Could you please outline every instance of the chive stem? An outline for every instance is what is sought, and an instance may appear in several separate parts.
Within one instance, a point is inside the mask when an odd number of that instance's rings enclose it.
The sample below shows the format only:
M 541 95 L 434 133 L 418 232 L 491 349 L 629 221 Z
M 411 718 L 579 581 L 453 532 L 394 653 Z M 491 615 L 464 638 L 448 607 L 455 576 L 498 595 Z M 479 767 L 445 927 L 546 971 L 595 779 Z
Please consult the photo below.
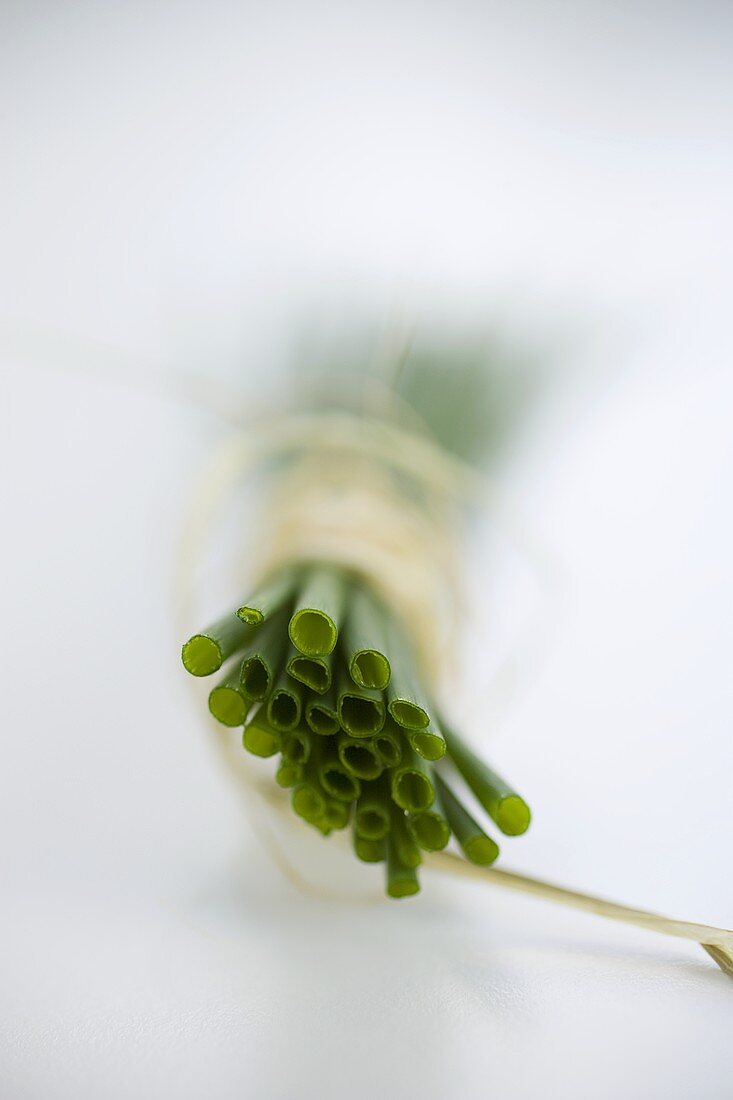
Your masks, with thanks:
M 329 655 L 335 647 L 338 635 L 338 624 L 342 618 L 346 594 L 345 580 L 340 570 L 333 567 L 322 565 L 311 568 L 306 574 L 304 582 L 296 596 L 288 631 L 292 642 L 299 651 L 309 657 L 320 657 Z
M 504 834 L 513 836 L 523 834 L 529 826 L 531 818 L 531 812 L 526 802 L 503 778 L 480 759 L 455 732 L 444 728 L 449 753 L 457 768 L 478 800 Z
M 493 839 L 486 834 L 440 775 L 436 775 L 437 784 L 449 824 L 464 854 L 469 861 L 478 865 L 487 866 L 493 863 L 499 855 L 499 847 Z
M 206 628 L 203 632 L 194 635 L 182 646 L 182 661 L 187 671 L 194 676 L 207 676 L 219 670 L 226 659 L 244 647 L 253 636 L 253 628 L 242 622 L 231 612 Z
M 286 609 L 292 602 L 297 573 L 294 568 L 285 568 L 265 580 L 250 598 L 247 603 L 237 609 L 236 614 L 242 622 L 252 625 L 260 625 L 278 611 Z

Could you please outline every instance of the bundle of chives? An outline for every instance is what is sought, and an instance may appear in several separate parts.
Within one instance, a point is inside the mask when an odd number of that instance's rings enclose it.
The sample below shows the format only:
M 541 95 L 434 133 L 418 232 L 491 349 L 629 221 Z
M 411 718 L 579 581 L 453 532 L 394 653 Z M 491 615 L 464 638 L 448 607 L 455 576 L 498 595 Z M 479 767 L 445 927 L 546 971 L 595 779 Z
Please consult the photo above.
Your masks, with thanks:
M 199 676 L 215 673 L 228 658 L 235 658 L 209 696 L 210 713 L 226 726 L 243 726 L 243 748 L 260 758 L 279 755 L 275 778 L 280 787 L 290 789 L 293 812 L 324 835 L 353 823 L 353 847 L 359 861 L 385 863 L 386 890 L 389 897 L 406 897 L 418 893 L 421 853 L 444 849 L 452 834 L 467 859 L 483 866 L 496 860 L 499 847 L 467 810 L 444 776 L 444 766 L 451 763 L 485 811 L 506 836 L 523 834 L 530 822 L 529 808 L 519 794 L 446 726 L 433 707 L 433 685 L 423 682 L 407 634 L 365 582 L 331 565 L 304 563 L 275 573 L 247 602 L 184 644 L 183 663 L 191 674 Z

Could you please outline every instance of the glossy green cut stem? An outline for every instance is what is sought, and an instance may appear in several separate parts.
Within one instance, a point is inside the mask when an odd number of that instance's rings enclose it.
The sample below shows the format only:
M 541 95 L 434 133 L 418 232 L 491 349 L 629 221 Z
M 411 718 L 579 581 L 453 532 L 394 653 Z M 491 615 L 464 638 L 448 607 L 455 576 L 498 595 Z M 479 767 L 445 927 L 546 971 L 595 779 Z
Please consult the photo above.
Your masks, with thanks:
M 383 764 L 372 742 L 362 739 L 355 739 L 346 734 L 341 734 L 338 739 L 338 755 L 341 762 L 350 773 L 364 780 L 375 780 L 383 770 Z
M 292 602 L 297 575 L 297 571 L 292 568 L 286 568 L 278 572 L 264 581 L 250 598 L 247 603 L 237 609 L 236 613 L 240 620 L 251 625 L 258 625 L 280 610 L 289 610 L 289 606 Z
M 417 867 L 422 863 L 422 857 L 419 847 L 409 829 L 407 817 L 398 807 L 393 804 L 391 810 L 392 817 L 391 826 L 391 838 L 396 848 L 399 858 L 404 865 L 410 867 Z
M 394 839 L 391 834 L 387 841 L 386 892 L 391 898 L 400 898 L 414 895 L 419 892 L 420 887 L 416 868 L 408 866 L 400 859 Z
M 323 697 L 307 699 L 305 707 L 305 716 L 308 725 L 313 732 L 322 736 L 327 736 L 337 733 L 340 728 L 338 718 L 335 690 L 333 688 Z
M 386 655 L 387 633 L 385 614 L 377 600 L 365 586 L 353 585 L 349 600 L 349 610 L 344 629 L 343 650 L 350 676 L 357 686 L 368 689 L 383 690 L 389 682 L 391 674 L 390 663 Z
M 283 758 L 277 770 L 275 777 L 276 783 L 283 788 L 290 788 L 303 781 L 304 776 L 303 765 Z
M 402 755 L 402 744 L 404 733 L 388 714 L 383 728 L 374 738 L 372 742 L 380 757 L 385 767 L 390 768 L 396 767 L 401 761 Z
M 493 863 L 499 855 L 499 847 L 492 838 L 487 835 L 463 805 L 440 775 L 436 775 L 437 784 L 450 827 L 467 859 L 478 865 L 487 866 Z
M 423 729 L 428 726 L 430 720 L 426 702 L 426 695 L 416 671 L 411 648 L 403 631 L 394 620 L 390 618 L 388 630 L 389 647 L 392 675 L 386 690 L 389 712 L 398 724 L 407 729 L 414 730 Z
M 303 765 L 308 762 L 312 754 L 312 742 L 309 732 L 301 727 L 282 734 L 281 739 L 283 759 L 292 764 Z
M 416 843 L 426 851 L 436 851 L 445 848 L 450 838 L 450 828 L 440 796 L 440 792 L 436 785 L 434 801 L 430 809 L 418 814 L 411 815 L 408 819 L 407 826 Z
M 454 732 L 443 727 L 450 755 L 458 769 L 480 803 L 505 835 L 521 835 L 527 830 L 531 819 L 530 809 L 523 799 L 503 778 L 480 759 Z
M 267 723 L 260 708 L 251 721 L 245 726 L 243 734 L 243 745 L 246 750 L 255 755 L 266 758 L 275 755 L 281 748 L 280 734 Z
M 268 618 L 261 627 L 253 628 L 254 638 L 245 650 L 240 675 L 242 689 L 246 696 L 254 700 L 264 699 L 269 693 L 275 678 L 280 670 L 287 642 L 285 628 L 287 620 L 286 612 L 281 611 Z
M 338 569 L 326 566 L 316 566 L 307 571 L 303 584 L 295 597 L 294 610 L 289 625 L 289 635 L 296 649 L 307 656 L 313 657 L 326 656 L 333 651 L 338 635 L 338 625 L 342 619 L 345 599 L 345 579 Z
M 212 690 L 209 695 L 208 704 L 211 714 L 220 722 L 229 727 L 243 726 L 252 703 L 244 694 L 241 688 L 239 675 L 240 671 L 240 662 L 236 659 L 223 678 Z
M 283 670 L 279 676 L 267 704 L 267 716 L 271 725 L 281 731 L 288 731 L 296 728 L 300 722 L 302 711 L 302 702 L 304 694 L 303 685 L 293 679 Z
M 446 752 L 446 742 L 437 722 L 434 718 L 427 728 L 419 730 L 407 730 L 406 734 L 410 744 L 415 751 L 426 760 L 436 761 L 442 758 Z
M 325 694 L 330 688 L 332 679 L 331 666 L 331 657 L 308 657 L 298 652 L 291 643 L 286 665 L 289 675 L 319 694 Z
M 355 820 L 355 830 L 357 834 L 371 840 L 378 840 L 386 836 L 390 830 L 391 822 L 389 795 L 384 783 L 378 782 L 371 782 L 363 785 L 361 794 L 356 805 Z
M 351 681 L 346 669 L 342 666 L 338 678 L 338 716 L 342 728 L 353 737 L 360 738 L 372 737 L 382 730 L 385 719 L 385 708 L 381 693 L 370 689 L 356 687 Z
M 378 840 L 369 840 L 354 833 L 353 840 L 355 853 L 358 859 L 364 862 L 371 863 L 376 863 L 385 860 L 386 856 L 386 842 L 384 839 Z
M 291 804 L 294 812 L 311 824 L 316 824 L 324 817 L 326 809 L 326 801 L 321 792 L 308 782 L 301 782 L 294 787 L 291 797 Z
M 359 797 L 361 790 L 360 780 L 348 771 L 338 758 L 335 745 L 332 739 L 315 738 L 312 743 L 312 751 L 311 766 L 314 771 L 318 781 L 327 795 L 337 800 L 350 802 Z
M 411 813 L 420 813 L 426 811 L 432 804 L 435 792 L 429 768 L 425 761 L 408 744 L 403 745 L 403 756 L 401 765 L 393 771 L 391 777 L 392 798 L 399 807 Z
M 325 821 L 329 829 L 340 830 L 348 826 L 350 818 L 350 804 L 343 801 L 332 799 L 327 799 L 326 804 Z
M 196 676 L 207 676 L 219 670 L 226 659 L 245 647 L 252 638 L 254 628 L 241 622 L 234 613 L 230 613 L 208 627 L 202 633 L 193 635 L 182 647 L 182 659 L 184 666 L 189 673 Z

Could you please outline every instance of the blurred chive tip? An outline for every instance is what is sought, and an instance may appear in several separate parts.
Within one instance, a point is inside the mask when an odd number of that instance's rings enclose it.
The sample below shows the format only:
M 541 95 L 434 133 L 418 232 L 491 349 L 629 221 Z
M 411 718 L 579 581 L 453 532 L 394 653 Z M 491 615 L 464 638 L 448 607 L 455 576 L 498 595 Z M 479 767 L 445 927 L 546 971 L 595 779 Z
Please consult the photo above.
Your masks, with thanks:
M 245 646 L 251 635 L 251 628 L 243 623 L 234 615 L 230 614 L 222 618 L 199 634 L 195 634 L 182 646 L 182 662 L 189 673 L 196 676 L 207 676 L 219 670 L 226 659 Z

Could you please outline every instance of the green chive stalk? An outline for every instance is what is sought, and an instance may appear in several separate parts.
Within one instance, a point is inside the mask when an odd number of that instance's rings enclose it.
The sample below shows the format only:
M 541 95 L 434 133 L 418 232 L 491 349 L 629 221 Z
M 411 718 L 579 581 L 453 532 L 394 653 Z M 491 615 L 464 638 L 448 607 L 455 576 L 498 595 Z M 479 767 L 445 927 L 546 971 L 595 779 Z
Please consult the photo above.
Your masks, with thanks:
M 355 854 L 360 861 L 368 863 L 375 863 L 384 861 L 386 858 L 386 843 L 385 839 L 375 840 L 370 840 L 361 836 L 356 831 L 353 835 L 353 844 Z
M 384 784 L 377 782 L 362 785 L 362 792 L 357 801 L 354 822 L 354 828 L 358 835 L 371 840 L 379 840 L 386 836 L 390 830 L 391 820 L 389 793 Z
M 373 689 L 356 687 L 351 680 L 346 669 L 342 666 L 337 677 L 337 712 L 341 727 L 354 738 L 373 737 L 381 731 L 385 721 L 385 708 L 381 693 Z
M 347 666 L 352 680 L 358 687 L 380 691 L 387 687 L 391 676 L 391 666 L 388 658 L 386 613 L 367 588 L 354 585 L 349 599 L 349 612 L 345 623 L 343 648 Z
M 265 699 L 269 693 L 281 667 L 283 654 L 287 643 L 284 633 L 286 612 L 274 614 L 253 631 L 253 640 L 244 651 L 240 677 L 243 692 L 249 698 L 255 700 Z
M 486 764 L 452 731 L 444 730 L 451 758 L 459 771 L 479 802 L 505 835 L 514 836 L 523 834 L 529 826 L 531 818 L 530 809 L 522 797 L 497 773 Z
M 382 772 L 384 766 L 377 750 L 372 742 L 362 739 L 355 739 L 342 732 L 337 738 L 339 760 L 351 774 L 362 780 L 375 780 Z
M 287 759 L 283 757 L 275 775 L 275 780 L 278 785 L 284 789 L 293 787 L 303 781 L 304 775 L 303 765 Z
M 422 863 L 422 856 L 418 845 L 408 826 L 408 820 L 405 813 L 393 804 L 392 809 L 392 816 L 390 837 L 395 847 L 400 860 L 405 866 L 416 868 Z
M 405 864 L 398 853 L 394 838 L 391 834 L 387 840 L 386 885 L 387 894 L 393 898 L 400 898 L 414 895 L 418 893 L 420 889 L 418 877 L 416 868 Z
M 485 832 L 459 800 L 445 781 L 440 775 L 436 775 L 437 785 L 450 828 L 467 859 L 471 862 L 483 866 L 491 865 L 499 856 L 499 845 Z
M 182 660 L 185 668 L 190 674 L 200 677 L 210 675 L 220 669 L 225 660 L 245 647 L 253 637 L 253 628 L 239 620 L 235 614 L 231 613 L 224 616 L 198 634 L 193 635 L 182 647 Z
M 249 752 L 257 756 L 266 758 L 275 755 L 281 748 L 281 737 L 280 732 L 272 728 L 261 713 L 262 707 L 245 727 L 243 733 L 243 747 Z
M 427 851 L 436 851 L 445 848 L 451 836 L 451 830 L 442 801 L 440 791 L 436 784 L 433 803 L 429 809 L 409 816 L 407 820 L 407 827 L 416 843 L 423 849 Z
M 247 603 L 237 609 L 236 614 L 242 622 L 256 626 L 261 624 L 277 612 L 288 610 L 292 603 L 298 572 L 293 568 L 287 568 L 279 571 L 265 581 L 249 599 Z
M 240 679 L 240 662 L 236 659 L 223 678 L 212 690 L 209 695 L 208 704 L 211 714 L 221 723 L 229 727 L 243 726 L 253 701 L 247 697 L 242 689 Z
M 333 689 L 324 696 L 320 697 L 310 697 L 307 701 L 305 707 L 305 715 L 307 724 L 312 731 L 321 736 L 329 736 L 337 733 L 340 729 L 335 691 Z
M 425 690 L 416 671 L 412 652 L 403 631 L 391 617 L 388 626 L 389 649 L 392 675 L 386 689 L 389 712 L 398 724 L 408 730 L 422 730 L 429 726 L 430 717 L 427 707 Z
M 284 669 L 278 678 L 267 704 L 267 716 L 271 725 L 282 732 L 291 730 L 297 727 L 301 718 L 304 693 L 302 685 L 288 676 Z
M 291 643 L 286 666 L 288 674 L 318 694 L 322 695 L 328 692 L 332 682 L 331 657 L 308 657 L 298 652 Z
M 321 565 L 312 568 L 306 572 L 305 578 L 295 598 L 294 609 L 288 628 L 290 639 L 297 650 L 309 657 L 325 657 L 334 650 L 338 635 L 338 623 L 342 620 L 346 599 L 346 581 L 341 571 L 332 567 Z
M 435 795 L 435 789 L 429 766 L 408 744 L 403 747 L 403 755 L 401 765 L 391 772 L 391 791 L 393 800 L 402 810 L 415 814 L 424 812 L 432 805 Z

